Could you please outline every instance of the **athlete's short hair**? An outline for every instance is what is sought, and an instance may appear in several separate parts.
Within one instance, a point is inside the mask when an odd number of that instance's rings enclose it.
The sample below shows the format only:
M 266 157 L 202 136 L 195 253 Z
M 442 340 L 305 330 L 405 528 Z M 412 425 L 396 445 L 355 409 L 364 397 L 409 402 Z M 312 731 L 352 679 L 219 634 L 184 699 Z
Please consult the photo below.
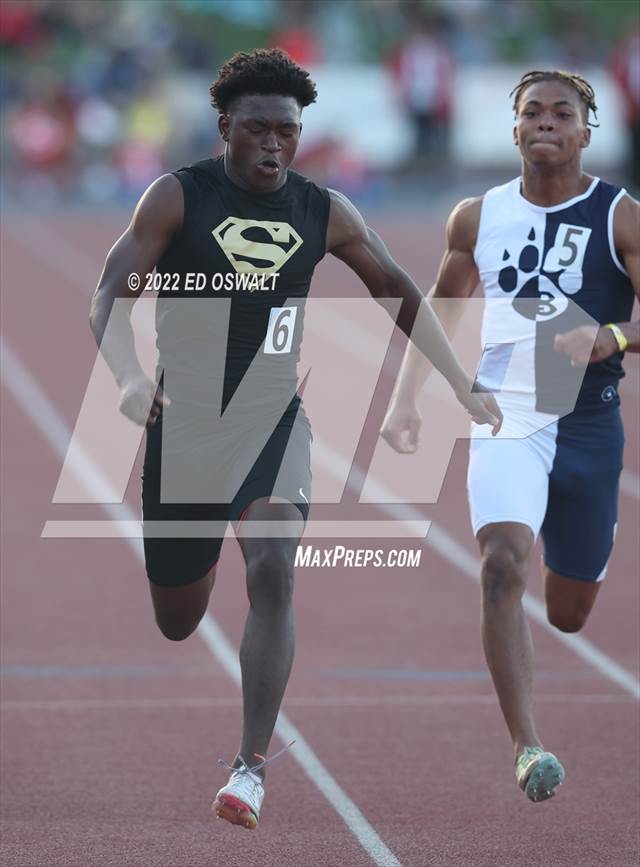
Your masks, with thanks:
M 286 53 L 279 48 L 272 49 L 255 49 L 249 52 L 237 52 L 220 68 L 218 76 L 209 89 L 212 106 L 221 113 L 227 113 L 232 102 L 245 94 L 275 94 L 294 97 L 302 108 L 314 102 L 317 96 L 315 84 L 311 79 L 308 72 L 301 67 Z
M 593 112 L 594 117 L 597 121 L 597 107 L 595 101 L 595 94 L 593 88 L 587 80 L 578 74 L 555 70 L 531 70 L 523 75 L 519 83 L 514 87 L 509 96 L 514 96 L 513 109 L 517 116 L 520 101 L 526 88 L 540 81 L 558 81 L 571 87 L 576 91 L 584 107 L 585 120 L 589 126 L 599 126 L 599 123 L 589 123 L 589 111 Z

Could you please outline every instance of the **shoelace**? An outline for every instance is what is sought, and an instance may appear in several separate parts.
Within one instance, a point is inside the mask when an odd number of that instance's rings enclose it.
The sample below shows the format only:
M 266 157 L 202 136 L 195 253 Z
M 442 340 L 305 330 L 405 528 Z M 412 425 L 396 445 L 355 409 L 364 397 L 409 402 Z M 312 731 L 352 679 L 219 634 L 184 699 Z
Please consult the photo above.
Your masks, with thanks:
M 534 757 L 544 752 L 544 749 L 541 747 L 525 747 L 520 754 L 516 757 L 515 762 L 516 767 L 529 761 Z
M 248 765 L 242 756 L 237 757 L 242 763 L 239 768 L 232 766 L 222 759 L 217 760 L 218 764 L 233 773 L 244 775 L 250 773 L 254 773 L 272 762 L 294 745 L 295 739 L 288 744 L 276 753 L 268 758 L 256 753 L 253 754 L 261 761 L 252 766 Z

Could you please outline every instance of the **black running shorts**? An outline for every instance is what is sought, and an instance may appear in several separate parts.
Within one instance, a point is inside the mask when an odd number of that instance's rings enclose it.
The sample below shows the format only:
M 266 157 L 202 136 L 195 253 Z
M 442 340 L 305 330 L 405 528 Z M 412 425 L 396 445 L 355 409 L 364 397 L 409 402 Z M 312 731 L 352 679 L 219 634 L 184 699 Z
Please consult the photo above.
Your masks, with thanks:
M 274 495 L 296 504 L 305 522 L 308 516 L 311 484 L 310 455 L 311 429 L 299 399 L 295 398 L 275 427 L 266 444 L 231 501 L 227 503 L 161 503 L 162 416 L 147 432 L 146 447 L 142 480 L 143 530 L 146 572 L 150 581 L 161 586 L 177 586 L 193 582 L 203 577 L 219 558 L 224 532 L 203 536 L 203 523 L 216 522 L 224 524 L 237 522 L 252 502 Z M 172 537 L 170 522 L 180 522 L 180 537 Z M 191 538 L 189 527 L 188 522 L 199 522 Z

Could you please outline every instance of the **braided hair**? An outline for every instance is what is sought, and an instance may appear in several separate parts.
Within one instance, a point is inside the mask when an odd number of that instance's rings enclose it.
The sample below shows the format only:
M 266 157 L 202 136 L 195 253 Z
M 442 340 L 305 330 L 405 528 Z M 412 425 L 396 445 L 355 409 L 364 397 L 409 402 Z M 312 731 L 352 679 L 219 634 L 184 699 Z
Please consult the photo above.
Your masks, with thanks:
M 590 110 L 597 122 L 597 107 L 595 101 L 595 96 L 593 88 L 586 79 L 576 73 L 572 73 L 556 70 L 531 70 L 523 75 L 519 83 L 514 87 L 509 96 L 514 96 L 513 111 L 517 114 L 520 101 L 526 88 L 541 81 L 558 81 L 571 87 L 576 91 L 585 109 L 586 120 L 588 126 L 597 127 L 600 123 L 590 123 L 588 119 Z

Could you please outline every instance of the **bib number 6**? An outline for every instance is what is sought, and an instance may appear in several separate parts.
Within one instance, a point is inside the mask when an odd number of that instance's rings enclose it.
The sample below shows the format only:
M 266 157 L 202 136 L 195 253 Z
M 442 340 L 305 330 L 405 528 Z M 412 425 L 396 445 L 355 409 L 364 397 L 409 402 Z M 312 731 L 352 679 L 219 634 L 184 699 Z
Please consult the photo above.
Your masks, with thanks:
M 297 311 L 297 307 L 293 307 L 271 308 L 264 349 L 264 354 L 282 354 L 290 352 L 293 340 L 293 336 Z

